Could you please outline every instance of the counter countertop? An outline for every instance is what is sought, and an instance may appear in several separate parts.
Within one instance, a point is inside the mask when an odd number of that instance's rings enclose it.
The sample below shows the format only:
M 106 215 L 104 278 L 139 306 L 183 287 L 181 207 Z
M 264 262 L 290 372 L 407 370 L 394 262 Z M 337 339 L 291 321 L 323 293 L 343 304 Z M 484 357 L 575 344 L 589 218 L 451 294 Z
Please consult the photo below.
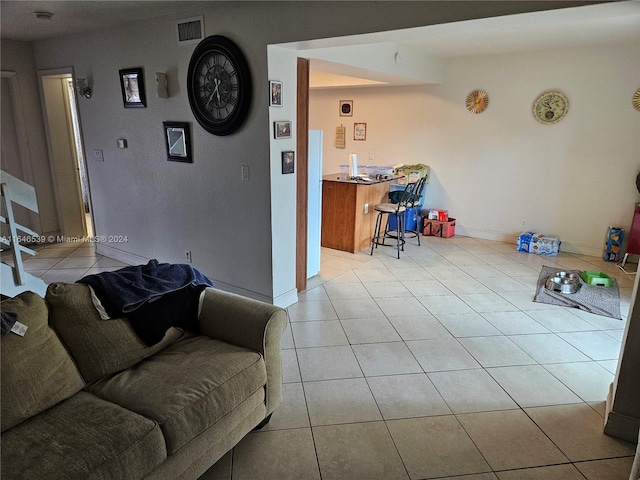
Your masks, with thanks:
M 405 177 L 403 175 L 389 176 L 390 178 L 378 180 L 380 179 L 371 178 L 368 180 L 356 179 L 352 179 L 348 176 L 340 173 L 331 174 L 323 175 L 322 180 L 324 181 L 328 181 L 344 183 L 359 184 L 365 185 L 370 184 L 376 184 L 394 181 Z

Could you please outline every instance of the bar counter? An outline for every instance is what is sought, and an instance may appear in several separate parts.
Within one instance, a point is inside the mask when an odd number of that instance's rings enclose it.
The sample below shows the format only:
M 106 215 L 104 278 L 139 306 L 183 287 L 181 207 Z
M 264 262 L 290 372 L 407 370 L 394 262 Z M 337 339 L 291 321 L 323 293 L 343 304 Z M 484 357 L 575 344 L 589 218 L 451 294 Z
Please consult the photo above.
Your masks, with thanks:
M 377 203 L 387 203 L 391 184 L 404 176 L 391 176 L 386 179 L 371 179 L 370 181 L 354 180 L 342 174 L 323 175 L 322 198 L 322 220 L 321 245 L 325 247 L 355 253 L 371 245 L 372 238 L 377 214 L 373 208 Z

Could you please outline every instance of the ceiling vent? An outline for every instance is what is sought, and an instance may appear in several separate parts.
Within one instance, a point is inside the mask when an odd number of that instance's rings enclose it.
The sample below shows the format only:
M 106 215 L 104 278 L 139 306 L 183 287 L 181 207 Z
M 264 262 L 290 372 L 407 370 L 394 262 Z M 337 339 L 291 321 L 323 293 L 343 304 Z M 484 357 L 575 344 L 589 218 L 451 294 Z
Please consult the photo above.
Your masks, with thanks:
M 197 43 L 201 41 L 204 37 L 204 17 L 201 16 L 189 18 L 176 21 L 177 33 L 177 39 L 178 45 L 183 45 Z

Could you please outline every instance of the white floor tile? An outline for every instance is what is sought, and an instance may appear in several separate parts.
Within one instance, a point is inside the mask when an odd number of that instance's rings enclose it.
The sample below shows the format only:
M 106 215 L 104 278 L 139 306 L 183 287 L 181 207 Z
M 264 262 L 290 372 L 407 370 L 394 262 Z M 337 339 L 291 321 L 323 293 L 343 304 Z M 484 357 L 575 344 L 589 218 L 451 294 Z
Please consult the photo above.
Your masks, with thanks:
M 407 480 L 408 476 L 391 437 L 383 422 L 369 422 L 352 424 L 314 427 L 313 430 L 318 460 L 323 480 Z M 301 479 L 306 477 L 297 477 Z
M 366 377 L 373 376 L 418 373 L 422 373 L 422 369 L 404 342 L 391 342 L 353 345 L 352 347 L 360 366 Z
M 385 420 L 450 414 L 451 411 L 430 380 L 425 374 L 411 374 L 407 375 L 400 375 L 369 377 L 367 381 L 382 414 Z
M 297 352 L 301 376 L 303 381 L 338 379 L 360 377 L 364 376 L 354 354 L 350 346 L 333 346 L 331 347 L 299 348 Z
M 490 368 L 486 370 L 518 404 L 522 408 L 527 407 L 579 403 L 583 402 L 580 398 L 549 372 L 539 365 L 529 365 L 525 366 L 514 366 Z
M 383 419 L 366 381 L 362 378 L 350 379 L 330 380 L 304 383 L 304 388 L 311 426 L 373 421 Z
M 464 413 L 512 409 L 517 409 L 518 406 L 491 376 L 484 369 L 475 369 L 471 370 L 464 370 L 428 373 L 428 376 L 453 412 L 457 414 Z

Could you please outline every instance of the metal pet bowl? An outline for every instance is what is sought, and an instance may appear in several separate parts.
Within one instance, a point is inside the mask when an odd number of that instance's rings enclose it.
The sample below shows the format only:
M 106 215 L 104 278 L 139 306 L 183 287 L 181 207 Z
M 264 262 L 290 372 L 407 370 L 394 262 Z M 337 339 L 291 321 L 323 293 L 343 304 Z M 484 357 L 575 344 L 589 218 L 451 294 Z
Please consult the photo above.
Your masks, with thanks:
M 546 280 L 545 287 L 546 289 L 565 294 L 575 294 L 581 287 L 579 275 L 567 272 L 561 271 L 551 276 Z

